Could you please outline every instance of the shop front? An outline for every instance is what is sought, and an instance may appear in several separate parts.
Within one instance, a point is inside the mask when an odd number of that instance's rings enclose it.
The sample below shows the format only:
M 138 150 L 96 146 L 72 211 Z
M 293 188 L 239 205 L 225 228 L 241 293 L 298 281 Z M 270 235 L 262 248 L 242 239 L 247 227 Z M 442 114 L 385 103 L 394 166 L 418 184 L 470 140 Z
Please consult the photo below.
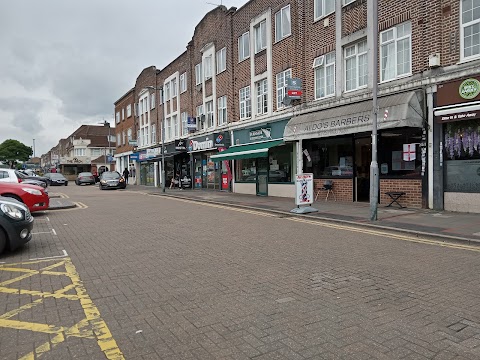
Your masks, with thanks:
M 234 192 L 238 193 L 253 194 L 260 196 L 271 196 L 294 197 L 295 193 L 294 183 L 295 167 L 293 144 L 286 144 L 283 140 L 283 133 L 288 120 L 274 122 L 234 131 L 233 135 L 235 144 L 227 150 L 211 157 L 215 163 L 221 163 L 233 160 L 234 178 Z
M 341 201 L 369 202 L 370 196 L 370 166 L 372 158 L 371 138 L 372 126 L 372 100 L 299 115 L 291 119 L 285 128 L 284 141 L 296 141 L 298 146 L 298 163 L 302 165 L 303 173 L 314 173 L 315 189 L 321 189 L 327 180 L 332 182 L 336 198 Z M 421 208 L 424 202 L 423 179 L 426 166 L 426 135 L 424 127 L 424 92 L 419 90 L 381 97 L 377 100 L 379 105 L 378 120 L 378 160 L 380 176 L 380 204 L 389 204 L 388 192 L 404 192 L 401 204 L 408 207 Z
M 443 201 L 445 210 L 480 213 L 480 75 L 469 78 L 457 80 L 438 85 L 437 91 L 436 106 L 434 110 L 435 125 L 442 135 L 440 145 L 442 149 L 439 166 L 443 168 Z
M 229 161 L 221 162 L 215 162 L 212 157 L 220 152 L 226 151 L 230 145 L 230 136 L 228 132 L 216 132 L 216 133 L 190 138 L 188 144 L 188 153 L 189 151 L 193 177 L 193 185 L 194 189 L 204 189 L 229 190 L 230 186 L 231 173 Z
M 149 186 L 155 186 L 155 163 L 151 160 L 154 156 L 154 149 L 148 149 L 142 151 L 138 153 L 138 159 L 140 166 L 140 175 L 139 184 Z
M 166 187 L 170 187 L 174 178 L 179 176 L 182 180 L 183 188 L 190 188 L 192 182 L 190 162 L 190 158 L 187 152 L 188 139 L 180 139 L 173 142 L 165 144 L 164 149 L 164 156 L 165 168 L 162 176 L 166 180 L 165 185 Z M 161 163 L 161 153 L 160 156 L 156 156 L 154 160 Z M 161 165 L 159 167 L 161 170 Z

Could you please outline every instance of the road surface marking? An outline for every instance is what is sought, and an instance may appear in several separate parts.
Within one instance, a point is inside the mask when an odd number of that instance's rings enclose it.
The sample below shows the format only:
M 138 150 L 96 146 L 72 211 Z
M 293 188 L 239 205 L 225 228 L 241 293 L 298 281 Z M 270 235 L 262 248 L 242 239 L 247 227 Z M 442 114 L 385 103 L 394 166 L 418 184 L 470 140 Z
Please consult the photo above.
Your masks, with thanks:
M 23 274 L 0 283 L 0 293 L 22 296 L 27 295 L 38 298 L 13 310 L 0 315 L 0 328 L 28 331 L 54 335 L 49 341 L 39 345 L 31 352 L 19 358 L 26 360 L 33 360 L 44 354 L 66 341 L 71 337 L 95 340 L 107 359 L 125 359 L 105 322 L 101 317 L 98 309 L 89 296 L 70 258 L 65 258 L 60 261 L 51 259 L 47 260 L 28 261 L 5 265 L 0 265 L 0 277 L 3 272 Z M 72 326 L 68 327 L 55 324 L 22 321 L 12 318 L 25 311 L 34 309 L 37 305 L 42 305 L 47 298 L 63 299 L 69 301 L 79 301 L 85 317 Z M 65 276 L 71 283 L 53 292 L 40 291 L 18 288 L 11 288 L 7 286 L 33 276 Z M 40 266 L 44 264 L 50 264 L 40 269 L 32 269 L 31 267 Z M 67 294 L 70 290 L 75 290 L 75 294 Z
M 39 260 L 44 260 L 60 258 L 67 257 L 68 255 L 66 251 L 67 250 L 62 250 L 62 255 L 53 256 L 40 258 L 33 258 L 29 259 L 30 261 Z
M 57 235 L 57 234 L 55 230 L 55 229 L 52 228 L 52 232 L 56 237 Z

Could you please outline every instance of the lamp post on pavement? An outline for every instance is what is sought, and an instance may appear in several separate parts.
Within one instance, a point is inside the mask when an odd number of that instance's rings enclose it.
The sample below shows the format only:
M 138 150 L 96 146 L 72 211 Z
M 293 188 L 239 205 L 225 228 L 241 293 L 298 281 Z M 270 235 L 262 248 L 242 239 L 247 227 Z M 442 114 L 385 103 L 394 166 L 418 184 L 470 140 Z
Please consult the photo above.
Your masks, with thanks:
M 103 126 L 108 127 L 109 131 L 108 132 L 108 151 L 110 154 L 111 150 L 111 127 L 109 122 L 105 120 L 104 121 L 104 122 L 99 124 L 103 124 Z M 107 171 L 107 153 L 106 150 L 104 155 L 105 157 L 105 171 Z M 111 170 L 110 159 L 108 159 L 108 169 Z
M 161 168 L 162 168 L 161 172 L 162 192 L 165 192 L 165 181 L 166 183 L 165 174 L 165 163 L 164 148 L 165 134 L 164 120 L 162 116 L 161 123 Z M 163 88 L 157 88 L 153 86 L 146 86 L 146 89 L 155 91 L 159 90 L 161 95 L 163 91 Z M 163 98 L 164 97 L 160 95 L 162 100 Z

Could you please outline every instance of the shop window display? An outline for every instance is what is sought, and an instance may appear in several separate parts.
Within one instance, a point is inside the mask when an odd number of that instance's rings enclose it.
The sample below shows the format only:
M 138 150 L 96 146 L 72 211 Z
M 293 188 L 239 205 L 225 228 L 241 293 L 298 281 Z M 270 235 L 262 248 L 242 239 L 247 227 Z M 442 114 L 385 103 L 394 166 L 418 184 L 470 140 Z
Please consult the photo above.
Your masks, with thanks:
M 269 172 L 268 179 L 269 183 L 288 182 L 292 182 L 292 169 L 293 145 L 289 144 L 287 145 L 279 146 L 270 149 L 269 154 Z
M 408 128 L 404 129 L 395 129 L 384 131 L 380 134 L 379 153 L 378 151 L 380 177 L 406 177 L 413 178 L 421 176 L 421 168 L 422 164 L 421 157 L 421 149 L 420 144 L 422 140 L 422 129 L 418 128 Z M 403 155 L 404 151 L 404 145 L 410 145 L 409 151 L 412 161 L 404 161 Z
M 447 123 L 444 127 L 444 141 L 445 173 L 445 191 L 452 192 L 480 193 L 480 183 L 479 179 L 480 171 L 480 119 L 474 119 L 457 122 Z
M 304 149 L 307 151 L 304 154 L 304 173 L 314 173 L 314 178 L 331 177 L 353 177 L 353 146 L 351 137 L 337 137 L 339 138 L 306 140 L 304 143 Z
M 236 161 L 236 181 L 241 182 L 255 182 L 256 180 L 257 169 L 256 165 L 257 163 L 257 159 L 240 159 Z

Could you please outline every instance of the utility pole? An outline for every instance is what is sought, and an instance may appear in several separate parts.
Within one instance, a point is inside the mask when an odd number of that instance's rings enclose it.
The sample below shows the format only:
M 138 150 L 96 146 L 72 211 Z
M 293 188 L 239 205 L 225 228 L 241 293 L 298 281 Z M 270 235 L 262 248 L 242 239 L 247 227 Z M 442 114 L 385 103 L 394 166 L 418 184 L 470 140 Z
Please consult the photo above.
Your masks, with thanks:
M 379 172 L 377 156 L 377 147 L 378 141 L 377 128 L 378 106 L 377 102 L 378 84 L 378 4 L 377 0 L 373 0 L 372 9 L 373 15 L 372 19 L 373 49 L 372 47 L 373 55 L 372 67 L 373 83 L 372 91 L 373 113 L 372 144 L 372 159 L 370 169 L 370 220 L 375 222 L 378 218 L 378 206 L 379 184 Z
M 33 139 L 33 157 L 35 157 L 35 139 Z

